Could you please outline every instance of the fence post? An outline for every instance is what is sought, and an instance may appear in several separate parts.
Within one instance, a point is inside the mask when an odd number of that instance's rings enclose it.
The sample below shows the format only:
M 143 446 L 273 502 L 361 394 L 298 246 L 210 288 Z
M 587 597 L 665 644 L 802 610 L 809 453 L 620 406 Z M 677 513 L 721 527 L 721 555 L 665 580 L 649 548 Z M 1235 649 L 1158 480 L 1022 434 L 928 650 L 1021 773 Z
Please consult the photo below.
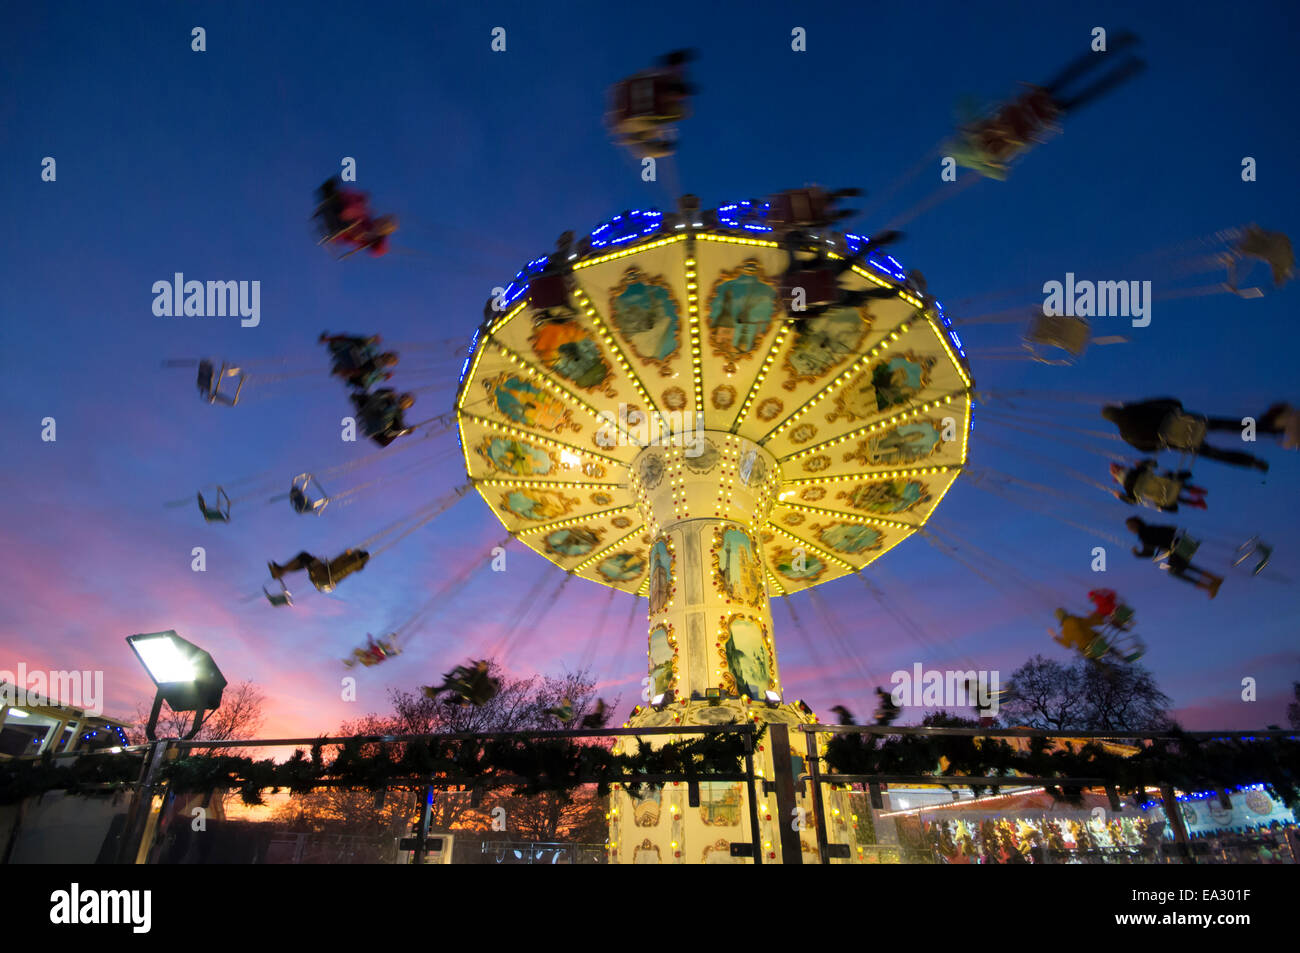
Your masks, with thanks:
M 1195 864 L 1196 860 L 1192 852 L 1190 841 L 1181 810 L 1173 787 L 1169 785 L 1162 785 L 1160 789 L 1163 805 L 1168 823 L 1172 826 L 1179 852 L 1182 856 L 1185 863 Z
M 152 806 L 153 793 L 161 767 L 172 744 L 171 740 L 155 741 L 146 757 L 141 779 L 136 788 L 134 801 L 129 811 L 122 831 L 117 860 L 118 864 L 134 864 L 139 854 L 147 828 Z
M 423 795 L 417 837 L 417 842 L 412 861 L 413 865 L 423 865 L 425 858 L 431 809 L 431 802 L 432 786 L 426 785 L 423 790 Z
M 797 810 L 792 751 L 789 736 L 789 726 L 773 722 L 768 729 L 773 756 L 775 790 L 777 805 L 776 811 L 783 864 L 802 864 L 802 844 L 799 832 L 793 828 L 791 821 Z
M 757 788 L 755 782 L 754 757 L 754 746 L 755 728 L 752 723 L 746 726 L 743 734 L 745 751 L 745 766 L 747 782 L 749 813 L 754 864 L 760 865 L 764 862 L 762 856 L 763 848 L 757 808 Z
M 820 863 L 824 865 L 829 864 L 829 847 L 824 803 L 821 786 L 817 734 L 815 730 L 805 731 L 807 739 L 807 758 L 813 791 L 814 806 L 817 821 L 816 826 Z

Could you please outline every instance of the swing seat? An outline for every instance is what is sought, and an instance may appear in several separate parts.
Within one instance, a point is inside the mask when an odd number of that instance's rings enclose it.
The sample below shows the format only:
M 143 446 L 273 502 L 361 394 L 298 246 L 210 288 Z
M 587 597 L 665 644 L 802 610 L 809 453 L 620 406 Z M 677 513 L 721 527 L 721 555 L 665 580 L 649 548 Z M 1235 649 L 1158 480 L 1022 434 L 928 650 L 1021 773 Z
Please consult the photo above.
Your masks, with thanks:
M 1145 653 L 1146 649 L 1145 645 L 1140 638 L 1133 634 L 1128 633 L 1115 640 L 1111 648 L 1112 653 L 1126 663 L 1131 663 L 1142 657 Z
M 270 592 L 264 584 L 263 591 L 272 607 L 292 607 L 293 603 L 291 594 L 282 580 L 276 580 L 280 588 L 279 592 Z
M 1090 340 L 1090 327 L 1086 319 L 1073 316 L 1036 313 L 1023 339 L 1023 344 L 1035 361 L 1051 365 L 1068 365 L 1084 353 Z M 1042 353 L 1042 348 L 1054 348 L 1065 353 L 1069 357 L 1049 357 Z
M 1107 621 L 1118 630 L 1122 631 L 1130 627 L 1135 616 L 1135 611 L 1130 607 L 1121 603 L 1116 608 Z
M 530 283 L 528 289 L 528 301 L 531 308 L 538 311 L 544 311 L 552 309 L 563 309 L 571 311 L 570 296 L 565 274 L 536 276 Z
M 1171 413 L 1160 425 L 1158 435 L 1165 448 L 1187 451 L 1196 451 L 1204 441 L 1207 430 L 1206 418 L 1183 413 Z
M 241 369 L 223 362 L 210 403 L 215 402 L 223 403 L 233 407 L 237 404 L 246 378 Z M 233 394 L 229 393 L 229 388 L 222 389 L 222 385 L 227 378 L 235 378 L 235 388 Z
M 1183 482 L 1175 477 L 1162 475 L 1148 471 L 1141 474 L 1136 481 L 1133 492 L 1134 497 L 1143 505 L 1151 508 L 1162 509 L 1175 505 L 1182 492 Z
M 223 362 L 218 372 L 211 361 L 203 360 L 199 363 L 198 375 L 196 382 L 202 398 L 210 404 L 222 403 L 232 407 L 237 404 L 246 377 L 239 368 Z M 229 387 L 223 388 L 225 380 L 232 377 L 236 379 L 234 393 L 229 393 Z
M 1253 556 L 1261 557 L 1251 571 L 1253 575 L 1257 575 L 1268 565 L 1273 551 L 1273 547 L 1260 541 L 1258 537 L 1253 537 L 1237 549 L 1239 554 L 1234 562 L 1234 566 L 1239 566 Z
M 218 485 L 213 507 L 209 507 L 204 500 L 201 493 L 196 494 L 198 505 L 206 522 L 220 522 L 229 523 L 231 502 L 224 489 Z
M 1099 660 L 1106 656 L 1110 650 L 1110 645 L 1105 637 L 1099 635 L 1085 646 L 1082 650 L 1084 657 L 1090 660 Z
M 669 77 L 659 74 L 633 77 L 615 85 L 612 92 L 611 114 L 613 118 L 612 124 L 618 133 L 629 134 L 646 131 L 655 126 L 671 123 L 685 118 L 688 114 L 684 97 L 672 91 Z
M 770 202 L 769 221 L 786 225 L 801 226 L 813 226 L 825 224 L 828 218 L 830 202 L 829 197 L 825 191 L 819 188 L 807 188 L 782 192 L 772 196 Z
M 842 292 L 837 276 L 828 268 L 810 268 L 790 272 L 782 284 L 782 296 L 785 301 L 791 301 L 795 288 L 803 288 L 806 306 L 833 304 L 840 300 Z
M 318 514 L 330 503 L 330 498 L 317 479 L 311 474 L 302 474 L 293 480 L 291 487 L 291 491 L 295 489 L 301 491 L 308 507 L 300 512 Z M 315 495 L 309 489 L 314 486 L 315 490 Z
M 1176 558 L 1185 564 L 1190 562 L 1201 544 L 1199 540 L 1193 538 L 1180 528 L 1173 539 L 1171 548 L 1167 551 L 1156 554 L 1155 559 L 1161 569 L 1168 571 L 1172 570 L 1171 559 Z

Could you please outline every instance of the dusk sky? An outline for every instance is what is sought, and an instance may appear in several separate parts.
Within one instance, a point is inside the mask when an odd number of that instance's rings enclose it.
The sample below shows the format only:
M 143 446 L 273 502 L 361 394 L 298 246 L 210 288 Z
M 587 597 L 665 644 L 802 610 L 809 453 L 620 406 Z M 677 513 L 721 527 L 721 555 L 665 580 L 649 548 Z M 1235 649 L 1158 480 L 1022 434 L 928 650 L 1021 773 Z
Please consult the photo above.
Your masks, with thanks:
M 1047 633 L 1054 604 L 1085 611 L 1087 589 L 1108 585 L 1135 607 L 1149 666 L 1186 728 L 1248 729 L 1283 722 L 1291 683 L 1300 678 L 1299 456 L 1266 437 L 1246 448 L 1273 464 L 1267 476 L 1205 460 L 1194 467 L 1210 509 L 1167 518 L 1217 541 L 1263 534 L 1278 550 L 1263 575 L 1232 571 L 1215 601 L 1130 555 L 1123 520 L 1135 512 L 1069 472 L 1107 482 L 1106 459 L 1068 440 L 1126 453 L 1126 446 L 1075 432 L 1107 426 L 1087 400 L 1178 396 L 1189 409 L 1223 416 L 1259 415 L 1275 399 L 1296 402 L 1296 285 L 1251 301 L 1224 294 L 1160 296 L 1220 279 L 1178 274 L 1179 248 L 1215 231 L 1252 222 L 1294 235 L 1300 215 L 1296 4 L 1088 4 L 741 4 L 236 4 L 11 4 L 0 32 L 0 159 L 9 216 L 1 336 L 0 670 L 104 670 L 107 714 L 127 718 L 153 691 L 124 637 L 169 628 L 209 650 L 231 683 L 252 679 L 269 694 L 265 737 L 314 735 L 387 705 L 389 687 L 413 689 L 498 643 L 543 575 L 557 588 L 565 574 L 516 542 L 505 574 L 478 569 L 428 616 L 399 658 L 358 672 L 359 700 L 340 701 L 341 660 L 366 637 L 400 625 L 445 581 L 505 534 L 475 493 L 324 596 L 300 580 L 294 609 L 273 609 L 258 595 L 269 559 L 344 550 L 465 481 L 454 431 L 390 450 L 334 485 L 388 480 L 315 518 L 266 502 L 296 474 L 358 460 L 375 448 L 339 441 L 339 419 L 351 412 L 343 385 L 330 379 L 320 331 L 380 333 L 403 353 L 394 383 L 418 390 L 413 421 L 451 410 L 460 363 L 451 339 L 470 341 L 489 293 L 571 228 L 580 235 L 627 208 L 672 208 L 675 176 L 708 207 L 811 183 L 864 188 L 852 229 L 866 234 L 903 222 L 896 258 L 921 272 L 953 317 L 1041 303 L 1043 282 L 1065 278 L 1153 281 L 1156 298 L 1149 327 L 1099 317 L 1096 333 L 1126 335 L 1130 343 L 1093 348 L 1072 368 L 991 357 L 1018 344 L 1016 323 L 963 327 L 977 390 L 1061 396 L 1002 408 L 1041 421 L 1015 430 L 976 404 L 969 465 L 1046 486 L 1005 500 L 961 477 L 933 516 L 934 530 L 964 543 L 985 578 L 914 536 L 867 570 L 910 625 L 899 624 L 856 578 L 793 597 L 802 632 L 780 599 L 771 606 L 784 687 L 823 715 L 836 703 L 869 714 L 874 686 L 913 666 L 1013 671 L 1036 652 L 1067 661 Z M 1006 181 L 940 183 L 938 150 L 962 97 L 1005 98 L 1087 50 L 1093 26 L 1140 33 L 1147 72 L 1064 122 L 1064 133 L 1026 155 Z M 578 579 L 502 661 L 514 674 L 560 674 L 588 662 L 621 721 L 638 700 L 646 665 L 645 603 Z M 647 184 L 602 127 L 607 85 L 680 46 L 697 48 L 695 114 L 683 123 L 676 169 Z M 335 261 L 311 231 L 314 190 L 349 155 L 377 210 L 400 216 L 391 254 Z M 188 279 L 261 281 L 260 320 L 155 316 L 151 286 L 179 271 Z M 306 372 L 279 384 L 251 381 L 238 407 L 207 406 L 196 397 L 193 369 L 162 369 L 166 359 L 269 361 L 267 373 Z M 191 501 L 197 488 L 264 474 L 277 488 L 235 505 L 230 525 L 204 524 Z M 1043 514 L 1055 515 L 1123 539 L 1122 547 Z M 1096 545 L 1107 546 L 1108 572 L 1089 571 Z M 808 52 L 791 52 L 792 28 L 806 28 Z M 1258 702 L 1240 700 L 1245 677 L 1258 679 Z M 192 27 L 206 28 L 206 52 L 191 51 Z M 206 548 L 207 572 L 190 570 L 195 546 Z M 1257 160 L 1258 181 L 1241 181 L 1245 156 Z M 57 160 L 57 181 L 41 181 L 43 158 Z M 489 48 L 496 26 L 506 28 L 506 52 Z M 45 417 L 56 419 L 57 440 L 40 439 Z

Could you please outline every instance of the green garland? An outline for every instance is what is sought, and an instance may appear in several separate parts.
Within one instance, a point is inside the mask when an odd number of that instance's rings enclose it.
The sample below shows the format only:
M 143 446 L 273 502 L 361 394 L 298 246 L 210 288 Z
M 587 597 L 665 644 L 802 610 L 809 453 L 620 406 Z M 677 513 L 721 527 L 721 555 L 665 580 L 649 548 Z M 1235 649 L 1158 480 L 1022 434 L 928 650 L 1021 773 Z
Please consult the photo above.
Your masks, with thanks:
M 548 791 L 569 792 L 582 785 L 595 784 L 602 797 L 618 782 L 637 794 L 646 785 L 627 780 L 638 775 L 679 775 L 690 781 L 704 781 L 716 774 L 742 774 L 746 739 L 736 735 L 721 734 L 656 746 L 639 738 L 635 752 L 615 754 L 610 748 L 563 739 L 419 740 L 384 746 L 372 738 L 354 738 L 340 744 L 336 757 L 326 761 L 322 742 L 282 763 L 231 756 L 191 756 L 164 762 L 160 779 L 178 794 L 236 790 L 247 805 L 261 804 L 264 790 L 304 793 L 322 785 L 375 791 L 419 778 L 442 778 L 467 787 L 487 787 L 495 775 L 522 778 L 517 788 L 528 796 Z M 936 784 L 972 788 L 977 794 L 997 785 L 970 782 L 969 777 L 1003 777 L 1013 785 L 1015 775 L 1049 778 L 1098 778 L 1135 797 L 1146 787 L 1168 784 L 1185 791 L 1219 790 L 1261 782 L 1278 799 L 1291 805 L 1300 795 L 1300 741 L 1280 739 L 1202 741 L 1177 732 L 1129 756 L 1110 752 L 1097 742 L 1057 745 L 1051 738 L 1034 737 L 1021 749 L 1000 739 L 935 735 L 871 736 L 839 733 L 828 741 L 825 779 L 834 784 L 836 774 L 932 776 Z M 54 789 L 82 795 L 103 794 L 138 781 L 144 760 L 139 751 L 55 761 L 51 758 L 0 761 L 0 803 L 13 803 Z M 1053 797 L 1078 804 L 1083 790 L 1060 785 L 1046 787 Z
M 1098 778 L 1135 798 L 1147 787 L 1167 784 L 1184 791 L 1219 790 L 1263 782 L 1271 795 L 1288 804 L 1295 803 L 1300 792 L 1300 742 L 1291 739 L 1227 740 L 1203 741 L 1174 731 L 1168 739 L 1156 740 L 1130 757 L 1110 752 L 1093 740 L 1078 746 L 1067 743 L 1057 748 L 1054 740 L 1035 736 L 1023 750 L 1001 739 L 934 735 L 909 735 L 878 737 L 856 734 L 835 734 L 827 744 L 828 781 L 834 781 L 833 774 L 862 774 L 934 776 L 936 784 L 944 784 L 943 778 L 953 778 L 956 786 L 969 787 L 977 794 L 995 785 L 973 784 L 959 776 L 1005 776 L 1013 784 L 1015 775 L 1045 778 Z M 1076 786 L 1047 786 L 1046 790 L 1056 799 L 1076 804 L 1082 802 L 1082 789 Z M 942 773 L 937 768 L 944 757 L 948 763 Z
M 139 780 L 143 769 L 143 756 L 139 753 L 125 753 L 98 755 L 74 759 L 68 758 L 55 759 L 47 752 L 37 759 L 17 759 L 0 761 L 0 804 L 13 804 L 52 790 L 64 790 L 71 794 L 88 795 L 112 794 Z
M 337 756 L 327 763 L 321 742 L 313 746 L 309 755 L 300 749 L 284 763 L 233 756 L 190 756 L 164 762 L 159 778 L 177 793 L 208 793 L 220 790 L 237 790 L 245 804 L 261 805 L 264 790 L 306 793 L 321 785 L 376 791 L 404 781 L 431 777 L 449 779 L 466 787 L 486 787 L 493 776 L 506 775 L 523 779 L 516 787 L 527 796 L 549 791 L 568 792 L 584 784 L 596 784 L 601 796 L 607 795 L 612 784 L 623 783 L 635 792 L 648 785 L 627 780 L 638 775 L 681 775 L 689 781 L 707 780 L 715 774 L 742 774 L 746 739 L 733 735 L 713 735 L 692 740 L 671 742 L 656 748 L 639 738 L 636 753 L 615 754 L 606 746 L 575 743 L 568 739 L 419 740 L 399 743 L 400 754 L 370 738 L 354 738 L 340 744 Z M 138 780 L 143 759 L 136 752 L 80 758 L 67 768 L 53 767 L 48 760 L 0 762 L 0 803 L 12 803 L 48 790 L 65 789 L 73 793 L 91 793 L 86 784 Z M 372 754 L 362 753 L 365 746 L 377 748 Z
M 375 744 L 355 739 L 343 743 L 334 761 L 325 762 L 321 743 L 314 746 L 309 757 L 300 749 L 286 762 L 256 761 L 241 757 L 188 757 L 167 763 L 161 777 L 176 793 L 204 793 L 220 789 L 238 790 L 245 804 L 262 804 L 261 793 L 267 789 L 304 793 L 324 782 L 337 787 L 381 790 L 396 782 L 429 777 L 449 779 L 466 787 L 485 787 L 495 774 L 523 778 L 518 788 L 525 796 L 549 791 L 568 792 L 584 784 L 596 784 L 601 797 L 608 794 L 611 786 L 637 774 L 680 774 L 692 781 L 720 773 L 741 773 L 745 739 L 721 735 L 654 746 L 640 740 L 636 754 L 614 754 L 604 746 L 575 744 L 572 740 L 512 738 L 487 740 L 415 741 L 402 743 L 399 757 L 384 746 L 372 754 L 362 754 L 363 744 Z M 629 787 L 637 790 L 643 785 L 632 783 Z

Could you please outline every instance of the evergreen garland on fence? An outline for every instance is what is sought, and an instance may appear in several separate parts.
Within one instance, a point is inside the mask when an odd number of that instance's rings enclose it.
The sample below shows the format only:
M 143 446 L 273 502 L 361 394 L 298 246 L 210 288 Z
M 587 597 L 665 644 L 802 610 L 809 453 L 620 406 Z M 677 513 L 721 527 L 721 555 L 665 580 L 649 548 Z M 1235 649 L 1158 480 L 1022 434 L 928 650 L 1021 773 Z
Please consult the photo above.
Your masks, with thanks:
M 637 794 L 644 785 L 626 780 L 636 775 L 680 775 L 691 781 L 706 781 L 715 774 L 743 774 L 744 737 L 721 734 L 655 746 L 638 738 L 635 752 L 617 754 L 605 745 L 575 743 L 572 739 L 515 737 L 483 740 L 418 740 L 383 746 L 373 738 L 355 738 L 339 744 L 336 756 L 327 762 L 321 742 L 281 763 L 236 756 L 187 756 L 163 763 L 160 779 L 178 794 L 236 790 L 247 805 L 261 804 L 264 790 L 306 793 L 323 785 L 376 791 L 397 783 L 420 784 L 422 778 L 441 777 L 467 787 L 486 787 L 493 776 L 517 776 L 520 793 L 569 792 L 584 784 L 596 784 L 601 797 L 620 782 Z M 994 785 L 974 784 L 957 776 L 1003 776 L 1013 785 L 1015 774 L 1034 777 L 1097 778 L 1127 794 L 1139 794 L 1144 787 L 1168 784 L 1188 792 L 1263 783 L 1275 798 L 1292 805 L 1300 793 L 1300 740 L 1278 739 L 1201 741 L 1175 732 L 1170 739 L 1153 742 L 1131 756 L 1110 752 L 1097 742 L 1057 745 L 1052 739 L 1034 737 L 1021 749 L 1001 739 L 934 735 L 874 736 L 838 733 L 827 742 L 825 780 L 834 784 L 836 774 L 932 775 L 935 783 L 982 792 Z M 54 789 L 85 795 L 109 793 L 139 781 L 144 759 L 138 751 L 69 758 L 0 761 L 0 803 L 10 804 Z M 1079 804 L 1083 793 L 1078 787 L 1050 786 L 1046 789 L 1057 798 Z
M 376 791 L 400 782 L 418 786 L 423 778 L 442 777 L 468 787 L 486 787 L 492 776 L 505 775 L 522 779 L 514 787 L 527 796 L 549 791 L 568 792 L 584 784 L 595 784 L 603 797 L 614 783 L 624 783 L 635 792 L 646 785 L 626 780 L 637 775 L 681 775 L 690 780 L 706 780 L 717 774 L 742 774 L 746 740 L 740 735 L 713 735 L 655 746 L 639 738 L 635 753 L 617 754 L 603 745 L 577 744 L 568 739 L 417 740 L 397 743 L 398 753 L 370 738 L 356 738 L 340 743 L 337 755 L 327 762 L 321 742 L 313 746 L 309 755 L 300 749 L 284 763 L 238 756 L 194 755 L 164 762 L 159 778 L 176 793 L 207 793 L 219 790 L 237 790 L 246 805 L 262 804 L 262 791 L 286 789 L 297 795 L 324 785 Z M 60 768 L 47 757 L 39 760 L 0 762 L 0 803 L 9 803 L 60 788 L 76 794 L 106 793 L 106 789 L 87 786 L 138 781 L 143 760 L 139 752 L 86 756 Z
M 139 753 L 125 753 L 90 756 L 74 759 L 54 759 L 48 752 L 36 759 L 17 759 L 0 761 L 0 804 L 11 804 L 54 790 L 64 790 L 71 794 L 95 794 L 112 793 L 138 781 L 143 771 L 143 755 Z
M 1231 788 L 1262 782 L 1273 797 L 1293 805 L 1300 793 L 1300 742 L 1289 738 L 1246 741 L 1237 739 L 1203 740 L 1172 731 L 1169 738 L 1153 741 L 1131 756 L 1111 752 L 1098 742 L 1056 744 L 1053 739 L 1033 736 L 1023 750 L 999 738 L 932 735 L 871 736 L 860 734 L 835 734 L 827 744 L 828 781 L 834 781 L 834 774 L 931 775 L 942 785 L 943 778 L 961 775 L 1094 778 L 1115 786 L 1121 794 L 1139 795 L 1143 788 L 1167 784 L 1188 792 Z M 1046 786 L 1053 798 L 1077 804 L 1083 800 L 1079 786 Z M 977 795 L 995 786 L 955 779 L 949 786 L 971 788 Z M 942 771 L 937 770 L 943 758 L 948 762 Z

